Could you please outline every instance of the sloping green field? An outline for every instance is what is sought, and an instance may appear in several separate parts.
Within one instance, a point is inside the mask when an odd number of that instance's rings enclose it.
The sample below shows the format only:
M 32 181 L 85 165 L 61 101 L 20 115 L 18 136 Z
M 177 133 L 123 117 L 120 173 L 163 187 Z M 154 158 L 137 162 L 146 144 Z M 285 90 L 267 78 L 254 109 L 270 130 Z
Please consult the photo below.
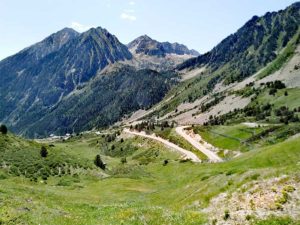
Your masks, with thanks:
M 292 139 L 281 143 L 247 152 L 243 156 L 221 164 L 205 164 L 181 163 L 177 160 L 178 156 L 171 153 L 165 148 L 147 140 L 133 138 L 125 140 L 133 145 L 139 143 L 140 149 L 127 156 L 128 163 L 124 165 L 120 163 L 120 157 L 105 157 L 109 170 L 105 172 L 109 177 L 105 178 L 99 176 L 102 172 L 94 167 L 88 168 L 89 173 L 75 175 L 67 174 L 63 176 L 50 176 L 45 184 L 40 178 L 38 182 L 33 182 L 23 176 L 16 177 L 5 169 L 1 169 L 0 180 L 0 222 L 6 224 L 123 224 L 203 224 L 211 220 L 211 216 L 203 214 L 202 209 L 208 206 L 210 199 L 224 192 L 233 192 L 244 184 L 254 180 L 258 181 L 286 174 L 291 176 L 298 173 L 300 166 L 299 162 L 300 156 L 300 138 Z M 92 158 L 93 154 L 97 152 L 95 141 L 97 137 L 84 137 L 84 139 L 55 144 L 57 149 L 67 148 L 63 152 L 71 157 L 87 152 L 86 162 Z M 138 157 L 142 155 L 152 159 L 142 164 Z M 147 155 L 146 152 L 156 149 L 160 149 L 158 154 Z M 166 157 L 170 162 L 164 166 L 163 162 Z

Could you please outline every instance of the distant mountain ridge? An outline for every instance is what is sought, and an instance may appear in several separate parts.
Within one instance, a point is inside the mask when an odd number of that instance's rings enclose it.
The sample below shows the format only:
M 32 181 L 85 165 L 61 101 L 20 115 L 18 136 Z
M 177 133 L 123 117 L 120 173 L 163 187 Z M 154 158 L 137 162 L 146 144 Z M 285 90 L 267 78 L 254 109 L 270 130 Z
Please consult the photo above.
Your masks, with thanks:
M 130 51 L 134 54 L 143 54 L 151 56 L 164 57 L 168 54 L 184 55 L 199 56 L 200 54 L 195 50 L 189 50 L 185 45 L 177 43 L 161 42 L 159 42 L 153 39 L 146 35 L 144 35 L 137 38 L 131 42 L 127 45 Z
M 192 50 L 188 49 L 185 45 L 176 43 L 163 42 L 159 42 L 153 39 L 146 35 L 142 35 L 126 45 L 133 56 L 133 60 L 129 63 L 134 66 L 143 69 L 151 69 L 159 71 L 163 71 L 172 70 L 177 66 L 182 63 L 186 60 L 200 55 L 196 50 Z

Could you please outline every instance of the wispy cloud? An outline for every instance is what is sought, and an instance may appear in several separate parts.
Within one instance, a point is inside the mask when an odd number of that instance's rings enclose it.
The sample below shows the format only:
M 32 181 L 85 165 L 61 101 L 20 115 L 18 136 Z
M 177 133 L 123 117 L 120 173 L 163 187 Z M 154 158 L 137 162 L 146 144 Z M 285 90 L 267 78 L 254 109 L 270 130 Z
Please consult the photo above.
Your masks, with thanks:
M 135 17 L 134 15 L 133 15 L 125 12 L 121 13 L 120 17 L 122 18 L 120 19 L 131 21 L 136 21 L 137 17 L 136 19 L 136 15 Z
M 135 13 L 135 10 L 133 9 L 126 9 L 122 11 L 129 14 Z
M 137 18 L 135 14 L 135 10 L 133 9 L 135 4 L 135 2 L 136 1 L 132 0 L 127 3 L 130 5 L 129 9 L 124 9 L 120 16 L 121 19 L 129 21 L 133 21 L 132 22 L 137 20 Z
M 88 30 L 89 29 L 93 27 L 93 26 L 88 25 L 84 25 L 77 22 L 72 22 L 71 24 L 71 28 L 75 29 L 76 31 L 83 32 Z

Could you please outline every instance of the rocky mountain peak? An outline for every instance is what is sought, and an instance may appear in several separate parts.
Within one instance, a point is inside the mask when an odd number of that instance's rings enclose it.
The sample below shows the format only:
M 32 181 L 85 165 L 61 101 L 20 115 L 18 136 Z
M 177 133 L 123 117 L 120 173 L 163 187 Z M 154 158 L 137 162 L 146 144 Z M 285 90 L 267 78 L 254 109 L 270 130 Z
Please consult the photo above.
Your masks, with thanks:
M 24 53 L 27 55 L 31 55 L 37 59 L 38 60 L 53 52 L 57 51 L 64 45 L 71 40 L 75 38 L 80 34 L 74 30 L 70 28 L 65 28 L 53 34 L 52 34 L 41 41 L 21 51 L 20 53 Z
M 138 42 L 141 42 L 154 41 L 152 38 L 145 34 L 146 35 L 143 35 L 135 39 L 137 43 Z
M 144 35 L 137 38 L 128 44 L 127 46 L 132 53 L 135 54 L 142 54 L 151 56 L 164 57 L 168 54 L 183 55 L 187 55 L 198 56 L 199 54 L 198 52 L 194 50 L 190 50 L 184 45 L 177 43 L 161 42 L 157 41 L 146 35 Z

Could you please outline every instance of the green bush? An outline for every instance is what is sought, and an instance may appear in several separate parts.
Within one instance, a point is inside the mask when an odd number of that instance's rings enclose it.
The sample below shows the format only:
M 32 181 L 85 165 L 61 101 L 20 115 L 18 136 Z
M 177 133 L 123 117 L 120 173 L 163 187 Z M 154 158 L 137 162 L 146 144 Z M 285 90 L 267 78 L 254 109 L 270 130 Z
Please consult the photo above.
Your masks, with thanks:
M 225 210 L 223 218 L 224 220 L 228 220 L 230 217 L 230 215 L 229 210 Z
M 283 190 L 280 197 L 278 197 L 275 201 L 275 203 L 281 204 L 282 205 L 286 203 L 287 203 L 289 197 L 287 192 L 284 190 Z
M 246 215 L 246 220 L 249 221 L 253 218 L 252 217 L 251 215 Z
M 260 176 L 260 174 L 256 173 L 250 176 L 251 181 L 252 180 L 257 180 Z
M 68 177 L 70 176 L 61 178 L 57 184 L 57 186 L 70 186 L 74 183 L 79 183 L 80 181 L 78 176 Z
M 286 192 L 290 192 L 290 193 L 295 191 L 296 190 L 293 186 L 289 185 L 287 186 L 285 186 L 283 190 Z
M 121 163 L 123 164 L 127 163 L 127 161 L 126 157 L 122 157 L 124 158 L 121 158 Z
M 9 177 L 5 174 L 1 172 L 0 173 L 0 180 L 3 180 L 8 178 Z

